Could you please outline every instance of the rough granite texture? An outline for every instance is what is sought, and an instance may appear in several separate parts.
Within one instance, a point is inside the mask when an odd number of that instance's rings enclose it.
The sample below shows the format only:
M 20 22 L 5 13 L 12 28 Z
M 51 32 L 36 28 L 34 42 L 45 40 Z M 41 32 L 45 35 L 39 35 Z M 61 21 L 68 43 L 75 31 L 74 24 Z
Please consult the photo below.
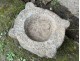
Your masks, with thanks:
M 26 34 L 31 38 L 36 41 L 45 41 L 49 39 L 47 38 L 49 38 L 51 34 L 52 27 L 51 24 L 52 26 L 51 21 L 48 21 L 50 20 L 45 18 L 47 17 L 43 18 L 42 15 L 37 15 L 39 16 L 36 15 L 35 17 L 33 16 L 30 17 L 30 19 L 27 19 L 25 22 L 24 27 Z M 28 22 L 29 20 L 30 20 L 29 24 Z M 28 23 L 28 25 L 26 24 Z
M 72 14 L 79 18 L 79 0 L 58 0 L 60 4 L 68 8 L 69 10 L 69 12 L 70 10 Z
M 25 9 L 21 11 L 15 20 L 14 25 L 14 26 L 9 32 L 9 36 L 10 36 L 18 40 L 21 46 L 25 49 L 41 57 L 46 57 L 50 58 L 54 57 L 58 48 L 60 47 L 64 40 L 65 32 L 65 28 L 66 30 L 68 26 L 69 27 L 70 24 L 69 21 L 62 19 L 57 15 L 56 14 L 51 12 L 46 9 L 38 8 L 40 7 L 35 7 L 33 3 L 29 2 L 25 5 Z M 27 25 L 32 19 L 30 18 L 37 18 L 37 16 L 40 16 L 39 19 L 44 20 L 46 19 L 47 20 L 51 21 L 50 25 L 51 23 L 51 33 L 49 38 L 47 38 L 49 39 L 43 42 L 38 42 L 33 40 L 29 37 L 26 35 L 24 25 L 25 21 L 27 21 Z

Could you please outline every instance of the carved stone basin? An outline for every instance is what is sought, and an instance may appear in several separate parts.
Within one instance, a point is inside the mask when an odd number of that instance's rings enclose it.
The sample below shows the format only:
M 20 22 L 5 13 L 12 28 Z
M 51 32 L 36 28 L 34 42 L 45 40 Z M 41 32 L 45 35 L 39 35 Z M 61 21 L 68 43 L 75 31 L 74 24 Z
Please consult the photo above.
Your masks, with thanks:
M 47 17 L 44 18 L 40 15 L 38 15 L 38 16 L 34 18 L 34 16 L 31 16 L 30 19 L 25 21 L 24 27 L 26 35 L 28 36 L 35 41 L 43 42 L 48 40 L 52 32 L 51 33 L 52 28 L 52 24 L 50 20 L 48 19 L 44 19 Z M 30 20 L 29 24 L 27 21 L 29 21 Z M 28 23 L 28 24 L 27 25 L 27 23 Z
M 25 5 L 25 9 L 22 10 L 19 14 L 15 20 L 14 25 L 14 26 L 11 30 L 10 28 L 9 35 L 10 36 L 13 38 L 17 39 L 22 47 L 27 50 L 41 57 L 46 57 L 50 58 L 54 57 L 58 48 L 60 47 L 64 40 L 65 33 L 65 29 L 66 29 L 68 28 L 70 24 L 69 21 L 62 19 L 57 15 L 54 13 L 46 9 L 38 8 L 40 7 L 35 7 L 33 3 L 29 2 Z

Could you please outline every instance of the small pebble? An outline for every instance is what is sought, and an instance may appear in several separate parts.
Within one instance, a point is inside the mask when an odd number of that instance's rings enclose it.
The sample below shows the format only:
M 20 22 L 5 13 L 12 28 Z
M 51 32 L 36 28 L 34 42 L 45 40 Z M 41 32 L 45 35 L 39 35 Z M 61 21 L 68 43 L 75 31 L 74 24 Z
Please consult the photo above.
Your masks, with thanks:
M 51 10 L 52 10 L 51 6 L 50 9 Z

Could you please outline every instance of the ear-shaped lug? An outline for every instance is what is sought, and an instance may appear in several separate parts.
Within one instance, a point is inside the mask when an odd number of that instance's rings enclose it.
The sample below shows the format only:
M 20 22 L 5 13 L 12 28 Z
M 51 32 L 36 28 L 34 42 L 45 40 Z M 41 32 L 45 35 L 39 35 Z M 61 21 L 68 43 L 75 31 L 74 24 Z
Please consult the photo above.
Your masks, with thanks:
M 10 29 L 9 34 L 8 32 L 9 36 L 11 36 L 12 38 L 16 38 L 15 34 L 14 36 L 15 32 L 14 34 L 14 29 L 12 29 L 14 28 Z
M 30 9 L 35 7 L 35 6 L 32 2 L 28 2 L 27 4 L 26 2 L 25 9 Z
M 70 22 L 68 20 L 62 19 L 62 23 L 63 25 L 66 29 L 70 26 Z

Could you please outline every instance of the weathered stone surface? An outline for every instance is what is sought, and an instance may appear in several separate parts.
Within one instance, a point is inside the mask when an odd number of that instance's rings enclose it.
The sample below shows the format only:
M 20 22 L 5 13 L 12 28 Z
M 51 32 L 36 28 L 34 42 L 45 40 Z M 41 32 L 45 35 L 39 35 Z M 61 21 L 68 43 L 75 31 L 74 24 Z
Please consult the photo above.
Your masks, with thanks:
M 27 21 L 29 20 L 26 20 L 24 25 L 25 27 L 24 26 L 26 34 L 30 37 L 32 37 L 30 38 L 36 41 L 44 41 L 48 40 L 51 34 L 51 29 L 52 31 L 51 27 L 52 29 L 51 25 L 51 21 L 50 21 L 45 18 L 46 19 L 40 18 L 43 16 L 38 16 L 34 18 L 35 17 L 32 18 L 31 16 L 30 19 L 31 21 L 29 23 Z M 27 22 L 28 24 L 27 26 Z
M 56 1 L 54 0 L 51 2 L 52 10 L 52 11 L 59 15 L 61 18 L 66 19 L 70 21 L 70 27 L 67 29 L 66 34 L 68 37 L 74 39 L 75 41 L 79 41 L 79 18 L 75 16 L 73 16 L 75 15 L 71 13 L 68 8 L 62 5 L 57 1 L 55 2 L 57 3 L 53 3 Z M 50 7 L 51 6 L 47 7 L 50 8 Z
M 72 14 L 79 18 L 79 0 L 58 0 L 60 4 L 68 8 L 69 10 L 69 12 L 70 10 Z
M 51 2 L 46 5 L 43 4 L 37 1 L 35 1 L 37 6 L 44 8 L 45 8 L 54 12 L 61 17 L 61 18 L 66 19 L 70 21 L 70 26 L 66 32 L 66 35 L 70 38 L 76 41 L 79 41 L 79 18 L 77 17 L 71 12 L 70 11 L 64 4 L 64 6 L 61 4 L 60 3 L 58 0 L 52 0 Z M 66 3 L 66 2 L 65 1 L 65 3 Z
M 57 48 L 59 48 L 63 42 L 64 40 L 64 36 L 65 36 L 65 29 L 67 29 L 67 27 L 69 27 L 70 24 L 69 21 L 60 18 L 59 16 L 57 16 L 56 14 L 49 11 L 38 7 L 35 7 L 34 4 L 30 2 L 26 4 L 25 9 L 21 11 L 15 20 L 14 27 L 9 31 L 9 36 L 13 37 L 13 38 L 16 38 L 19 42 L 22 47 L 27 50 L 41 57 L 48 57 L 51 58 L 55 56 Z M 28 21 L 26 23 L 27 26 L 29 26 L 31 29 L 32 27 L 36 27 L 39 30 L 35 31 L 35 33 L 31 31 L 30 33 L 32 34 L 29 34 L 32 35 L 33 38 L 33 34 L 35 34 L 35 36 L 34 37 L 36 37 L 39 36 L 38 39 L 41 39 L 41 41 L 44 41 L 44 42 L 38 42 L 31 39 L 31 37 L 29 37 L 26 35 L 27 33 L 25 34 L 25 28 L 24 28 L 25 25 L 24 25 L 25 24 L 25 21 Z M 50 35 L 50 37 L 49 36 L 46 36 L 48 32 L 49 33 L 50 31 L 47 30 L 49 28 L 48 24 L 50 24 L 51 27 L 51 34 L 49 34 Z M 38 32 L 37 31 L 39 31 L 39 32 L 43 32 L 43 33 L 41 33 L 44 38 L 40 37 L 38 34 Z M 40 26 L 36 27 L 36 25 L 35 24 L 40 25 Z M 38 20 L 41 21 L 41 25 L 40 22 L 38 22 Z M 35 28 L 32 29 L 34 32 Z M 30 24 L 31 23 L 30 27 L 28 24 Z M 35 24 L 33 24 L 33 22 L 35 22 Z M 42 26 L 42 25 L 46 25 L 46 26 Z M 46 38 L 49 37 L 48 40 Z M 43 31 L 44 28 L 45 32 Z M 42 22 L 44 20 L 45 20 L 44 22 Z M 45 23 L 45 21 L 48 23 Z M 37 18 L 38 20 L 35 19 Z M 46 39 L 46 41 L 44 41 Z M 51 20 L 51 23 L 50 23 Z M 35 39 L 38 40 L 35 38 Z M 41 27 L 39 28 L 39 27 Z M 40 29 L 42 29 L 40 30 Z M 46 33 L 44 34 L 44 33 Z M 32 22 L 32 23 L 31 23 Z M 39 41 L 40 41 L 40 40 Z

